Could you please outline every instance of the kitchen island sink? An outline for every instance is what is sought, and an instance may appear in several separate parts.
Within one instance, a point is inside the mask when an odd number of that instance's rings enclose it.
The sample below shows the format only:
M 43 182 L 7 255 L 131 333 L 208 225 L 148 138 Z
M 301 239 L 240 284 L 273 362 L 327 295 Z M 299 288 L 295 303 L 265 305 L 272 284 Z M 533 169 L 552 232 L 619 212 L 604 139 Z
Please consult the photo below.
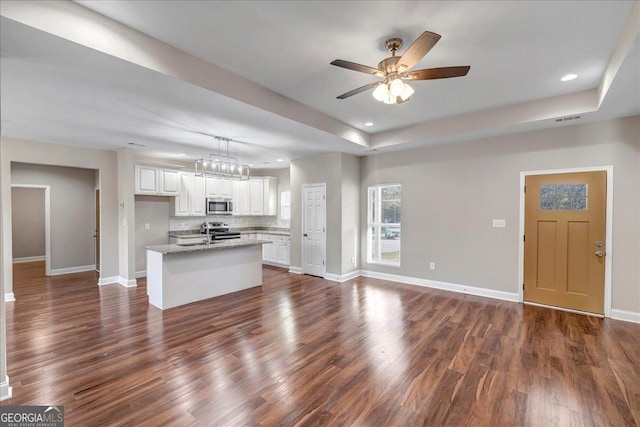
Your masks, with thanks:
M 254 239 L 233 239 L 212 243 L 190 243 L 147 246 L 147 294 L 151 305 L 164 310 L 170 308 L 262 285 L 262 245 L 271 242 Z

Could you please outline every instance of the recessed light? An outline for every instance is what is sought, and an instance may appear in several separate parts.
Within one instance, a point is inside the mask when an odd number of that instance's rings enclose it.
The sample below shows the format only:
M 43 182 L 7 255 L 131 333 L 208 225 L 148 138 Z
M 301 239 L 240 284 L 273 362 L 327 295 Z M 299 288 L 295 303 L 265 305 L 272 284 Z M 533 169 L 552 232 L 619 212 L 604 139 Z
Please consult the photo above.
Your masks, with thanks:
M 254 167 L 254 165 L 252 164 L 248 164 L 249 167 Z
M 186 154 L 184 153 L 180 153 L 179 152 L 178 157 L 186 157 Z
M 280 158 L 279 159 L 278 157 L 277 162 L 283 162 L 284 160 Z
M 564 76 L 560 79 L 563 82 L 565 82 L 573 80 L 577 78 L 578 77 L 577 74 L 568 74 Z
M 367 122 L 363 124 L 368 127 L 373 126 L 374 123 L 372 122 Z

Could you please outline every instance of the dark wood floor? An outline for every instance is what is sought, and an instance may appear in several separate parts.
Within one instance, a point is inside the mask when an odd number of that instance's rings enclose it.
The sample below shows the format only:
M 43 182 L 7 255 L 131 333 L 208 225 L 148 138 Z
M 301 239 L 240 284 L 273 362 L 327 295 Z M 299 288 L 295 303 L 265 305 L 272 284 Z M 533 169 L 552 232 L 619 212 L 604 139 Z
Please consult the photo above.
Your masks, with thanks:
M 148 305 L 144 280 L 133 290 L 114 285 L 98 288 L 96 273 L 85 273 L 43 278 L 43 263 L 15 265 L 15 303 L 6 304 L 8 367 L 14 397 L 2 404 L 64 405 L 68 426 L 128 425 L 269 426 L 315 425 L 364 426 L 519 426 L 631 426 L 640 424 L 640 325 L 578 315 L 495 300 L 363 278 L 339 284 L 308 276 L 294 275 L 278 268 L 264 267 L 264 286 L 162 312 Z

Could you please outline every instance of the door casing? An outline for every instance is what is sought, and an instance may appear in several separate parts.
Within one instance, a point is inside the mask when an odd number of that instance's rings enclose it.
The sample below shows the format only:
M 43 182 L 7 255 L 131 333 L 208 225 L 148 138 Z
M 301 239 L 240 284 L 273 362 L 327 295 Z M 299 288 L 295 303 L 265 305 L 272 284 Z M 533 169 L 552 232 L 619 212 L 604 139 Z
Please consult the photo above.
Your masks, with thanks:
M 525 171 L 520 173 L 520 198 L 519 221 L 519 235 L 518 270 L 519 279 L 518 284 L 518 302 L 524 302 L 524 294 L 522 285 L 524 282 L 524 241 L 523 239 L 525 227 L 525 195 L 524 191 L 525 183 L 525 177 L 531 175 L 539 175 L 569 173 L 582 172 L 606 171 L 607 175 L 606 193 L 606 219 L 605 230 L 607 246 L 605 261 L 604 309 L 604 317 L 611 317 L 611 289 L 613 249 L 613 238 L 612 234 L 613 226 L 613 165 L 602 166 L 579 168 L 562 169 L 531 171 Z
M 11 184 L 11 188 L 23 188 L 44 189 L 45 205 L 45 276 L 51 276 L 51 219 L 50 185 L 26 184 Z

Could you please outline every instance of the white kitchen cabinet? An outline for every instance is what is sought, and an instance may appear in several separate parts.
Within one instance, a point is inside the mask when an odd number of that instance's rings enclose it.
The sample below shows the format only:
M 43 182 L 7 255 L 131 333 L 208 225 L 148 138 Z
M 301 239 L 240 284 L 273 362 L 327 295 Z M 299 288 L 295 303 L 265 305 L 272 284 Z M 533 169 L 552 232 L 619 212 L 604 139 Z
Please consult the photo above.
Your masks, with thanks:
M 232 193 L 234 204 L 233 215 L 254 215 L 258 216 L 271 215 L 277 215 L 277 178 L 273 177 L 254 177 L 246 181 L 233 181 Z
M 175 196 L 179 194 L 179 171 L 176 169 L 167 168 L 151 165 L 135 164 L 135 195 L 152 195 Z
M 179 176 L 178 195 L 175 199 L 174 212 L 174 216 L 206 216 L 205 191 L 205 186 L 204 177 L 195 175 L 194 173 L 184 172 L 180 172 Z
M 196 177 L 194 173 L 192 184 L 190 196 L 191 216 L 206 216 L 205 180 L 203 176 L 197 176 Z
M 262 234 L 258 238 L 262 240 L 269 240 L 271 243 L 263 245 L 263 263 L 276 265 L 279 266 L 290 266 L 290 240 L 289 236 L 285 236 Z
M 159 192 L 164 195 L 170 195 L 174 196 L 178 195 L 179 189 L 179 171 L 171 169 L 158 169 L 159 174 Z
M 264 215 L 264 180 L 261 178 L 253 178 L 249 180 L 250 184 L 250 209 L 251 215 Z
M 135 194 L 150 194 L 154 195 L 158 193 L 158 168 L 150 166 L 142 165 L 135 165 Z
M 233 215 L 251 215 L 250 206 L 250 181 L 233 181 Z
M 277 244 L 277 257 L 276 262 L 279 264 L 290 265 L 290 246 L 289 241 L 279 241 Z
M 205 193 L 207 198 L 228 199 L 232 199 L 233 194 L 233 190 L 232 181 L 228 179 L 211 177 L 206 177 L 205 184 Z

